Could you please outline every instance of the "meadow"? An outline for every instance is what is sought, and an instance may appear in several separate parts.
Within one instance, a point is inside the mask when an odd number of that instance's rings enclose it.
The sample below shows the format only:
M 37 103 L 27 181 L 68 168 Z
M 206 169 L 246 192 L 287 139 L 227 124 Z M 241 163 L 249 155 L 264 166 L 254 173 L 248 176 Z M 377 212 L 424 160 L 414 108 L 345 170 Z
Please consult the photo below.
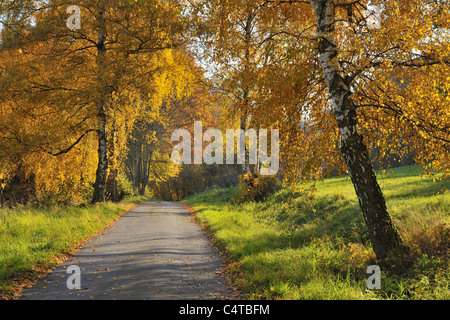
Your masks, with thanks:
M 364 220 L 352 184 L 348 177 L 337 177 L 311 182 L 301 186 L 286 186 L 263 201 L 238 204 L 233 200 L 237 189 L 213 189 L 189 198 L 185 201 L 196 210 L 196 217 L 209 231 L 214 241 L 227 257 L 227 270 L 234 286 L 240 289 L 246 299 L 450 299 L 449 257 L 450 251 L 450 183 L 439 175 L 431 176 L 422 175 L 420 168 L 412 166 L 377 172 L 379 184 L 385 196 L 389 212 L 405 243 L 410 249 L 407 267 L 381 267 L 381 290 L 368 290 L 367 285 L 367 266 L 378 264 L 366 234 Z

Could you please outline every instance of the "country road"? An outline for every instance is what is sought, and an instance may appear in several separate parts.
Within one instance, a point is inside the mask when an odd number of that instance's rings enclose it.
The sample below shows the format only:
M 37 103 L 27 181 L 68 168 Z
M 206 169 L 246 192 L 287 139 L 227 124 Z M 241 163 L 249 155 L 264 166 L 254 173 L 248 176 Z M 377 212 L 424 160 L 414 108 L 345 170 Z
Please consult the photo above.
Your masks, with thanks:
M 229 293 L 222 277 L 215 272 L 221 268 L 221 258 L 211 245 L 203 230 L 193 221 L 190 213 L 180 204 L 168 202 L 147 202 L 134 208 L 124 215 L 111 227 L 96 237 L 91 239 L 70 259 L 56 268 L 32 288 L 24 289 L 22 300 L 41 300 L 62 299 L 66 300 L 99 299 L 107 300 L 154 299 L 220 299 L 226 297 Z M 66 273 L 69 265 L 77 265 L 81 271 L 81 290 L 68 289 L 67 282 L 72 273 Z

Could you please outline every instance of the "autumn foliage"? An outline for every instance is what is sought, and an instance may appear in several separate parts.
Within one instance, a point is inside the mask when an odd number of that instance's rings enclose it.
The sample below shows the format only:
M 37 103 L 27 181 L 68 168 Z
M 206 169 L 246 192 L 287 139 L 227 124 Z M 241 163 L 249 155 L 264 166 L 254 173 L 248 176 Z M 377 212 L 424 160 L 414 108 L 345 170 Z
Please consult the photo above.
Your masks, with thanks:
M 126 176 L 128 180 L 141 179 L 135 186 L 137 192 L 146 185 L 153 162 L 166 161 L 167 140 L 171 131 L 184 123 L 188 117 L 209 112 L 204 104 L 184 104 L 176 102 L 201 91 L 202 71 L 195 63 L 185 45 L 186 40 L 180 35 L 186 26 L 180 15 L 181 9 L 176 2 L 141 1 L 134 3 L 118 3 L 114 1 L 86 1 L 77 3 L 81 8 L 82 26 L 80 30 L 69 30 L 66 26 L 65 2 L 51 1 L 19 6 L 2 6 L 9 28 L 2 28 L 0 116 L 0 198 L 2 203 L 24 202 L 48 199 L 70 203 L 84 201 L 101 191 L 100 197 L 116 200 L 120 197 L 119 180 Z M 148 167 L 141 178 L 135 166 Z M 22 190 L 12 187 L 20 181 L 28 186 Z M 141 161 L 135 165 L 130 160 L 136 152 Z M 34 18 L 35 24 L 24 22 L 20 17 Z M 151 150 L 143 153 L 143 148 Z
M 279 176 L 290 182 L 321 178 L 333 174 L 348 173 L 353 183 L 378 256 L 383 258 L 402 244 L 393 226 L 373 170 L 374 162 L 395 164 L 406 158 L 423 167 L 425 172 L 442 171 L 444 179 L 450 177 L 450 69 L 450 9 L 446 1 L 426 0 L 370 1 L 370 5 L 381 7 L 380 28 L 370 27 L 369 1 L 336 0 L 286 1 L 245 0 L 180 1 L 139 0 L 135 1 L 91 0 L 78 1 L 82 18 L 80 30 L 67 28 L 67 1 L 1 1 L 0 14 L 2 21 L 0 52 L 0 203 L 5 204 L 50 201 L 69 203 L 119 201 L 130 188 L 136 193 L 145 194 L 149 185 L 161 194 L 192 183 L 192 190 L 173 194 L 176 200 L 210 185 L 211 174 L 203 182 L 195 168 L 183 169 L 170 162 L 170 133 L 177 128 L 191 128 L 194 121 L 202 120 L 208 127 L 276 128 L 280 130 L 281 166 Z M 253 175 L 257 170 L 246 161 L 242 167 L 242 173 Z M 376 235 L 384 232 L 388 240 L 381 241 Z

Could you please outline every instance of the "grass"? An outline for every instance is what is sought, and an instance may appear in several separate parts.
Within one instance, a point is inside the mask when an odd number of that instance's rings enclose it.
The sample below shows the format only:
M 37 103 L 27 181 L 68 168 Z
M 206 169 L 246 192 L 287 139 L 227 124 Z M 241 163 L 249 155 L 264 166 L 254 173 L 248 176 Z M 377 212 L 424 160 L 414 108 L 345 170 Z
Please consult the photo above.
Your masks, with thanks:
M 367 290 L 367 267 L 377 263 L 367 236 L 362 214 L 352 185 L 348 177 L 337 177 L 309 183 L 306 188 L 286 187 L 260 203 L 232 204 L 236 189 L 216 189 L 191 197 L 186 200 L 196 211 L 197 218 L 208 227 L 217 245 L 228 255 L 228 269 L 235 285 L 241 289 L 247 299 L 450 299 L 449 256 L 450 220 L 450 185 L 448 180 L 439 180 L 439 175 L 433 177 L 421 176 L 419 167 L 408 167 L 378 172 L 379 183 L 386 198 L 388 209 L 405 242 L 411 249 L 413 261 L 408 270 L 400 273 L 382 269 L 381 290 Z
M 120 203 L 105 203 L 84 207 L 66 206 L 68 207 L 54 206 L 38 208 L 23 207 L 14 209 L 0 209 L 0 298 L 7 299 L 19 295 L 22 288 L 32 283 L 49 270 L 75 252 L 82 243 L 115 221 L 125 212 L 146 199 L 145 197 L 132 197 Z

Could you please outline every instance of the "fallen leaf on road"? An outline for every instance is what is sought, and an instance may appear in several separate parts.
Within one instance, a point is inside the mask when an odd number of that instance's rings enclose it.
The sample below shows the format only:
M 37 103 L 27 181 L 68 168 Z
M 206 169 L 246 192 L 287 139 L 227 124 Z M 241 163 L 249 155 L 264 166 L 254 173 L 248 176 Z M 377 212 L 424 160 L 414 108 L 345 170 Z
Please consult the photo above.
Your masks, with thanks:
M 160 290 L 156 290 L 156 293 L 160 293 L 162 291 Z
M 169 262 L 172 262 L 172 259 L 169 259 Z
M 135 255 L 130 255 L 131 258 L 135 257 L 133 256 Z
M 108 271 L 110 269 L 107 267 L 106 266 L 104 270 Z
M 99 279 L 100 279 L 104 278 L 101 276 L 96 277 Z
M 190 257 L 189 256 L 185 256 L 186 259 Z

